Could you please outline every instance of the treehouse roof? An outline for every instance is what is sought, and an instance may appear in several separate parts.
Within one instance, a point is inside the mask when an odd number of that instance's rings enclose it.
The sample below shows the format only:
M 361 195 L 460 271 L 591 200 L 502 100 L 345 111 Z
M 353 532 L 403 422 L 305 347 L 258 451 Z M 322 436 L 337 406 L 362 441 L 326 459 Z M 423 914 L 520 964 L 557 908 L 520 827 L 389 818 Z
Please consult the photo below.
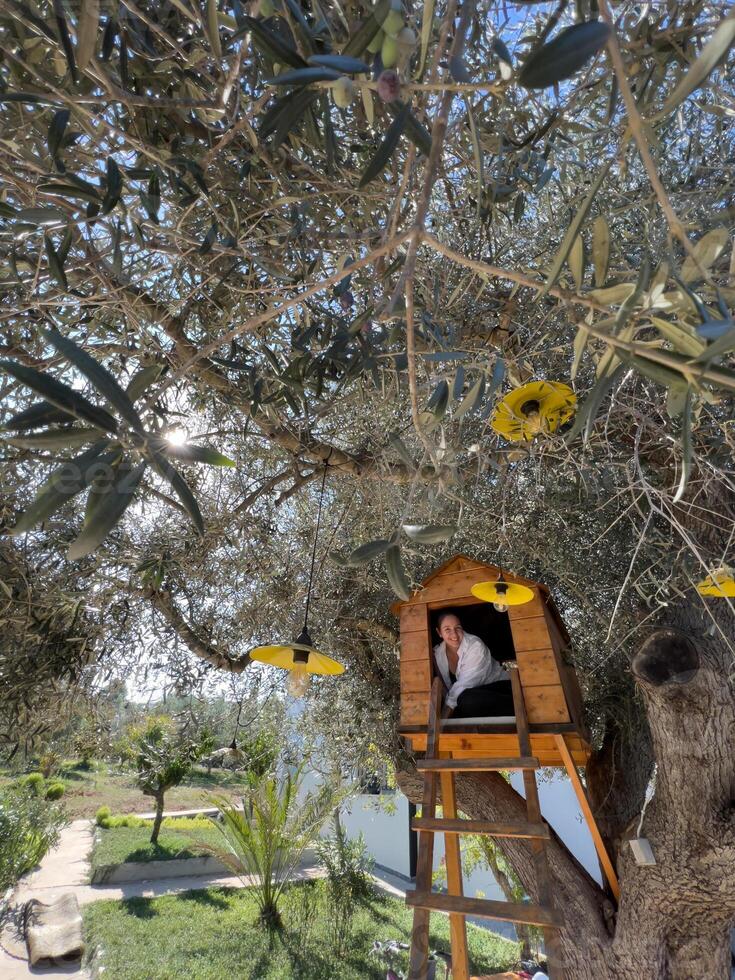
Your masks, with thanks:
M 501 567 L 488 563 L 479 561 L 463 554 L 457 554 L 445 562 L 429 574 L 407 600 L 400 600 L 390 605 L 391 612 L 398 616 L 404 606 L 431 601 L 433 606 L 438 600 L 436 586 L 443 577 L 454 576 L 458 573 L 466 573 L 477 582 L 497 578 L 501 571 Z M 569 642 L 569 636 L 560 614 L 547 587 L 543 584 L 533 580 L 502 569 L 504 577 L 510 583 L 518 583 L 538 590 L 560 629 L 566 642 Z M 425 595 L 424 591 L 430 584 L 435 585 L 432 597 Z M 454 600 L 448 597 L 446 605 L 451 606 Z M 466 593 L 470 594 L 469 584 Z

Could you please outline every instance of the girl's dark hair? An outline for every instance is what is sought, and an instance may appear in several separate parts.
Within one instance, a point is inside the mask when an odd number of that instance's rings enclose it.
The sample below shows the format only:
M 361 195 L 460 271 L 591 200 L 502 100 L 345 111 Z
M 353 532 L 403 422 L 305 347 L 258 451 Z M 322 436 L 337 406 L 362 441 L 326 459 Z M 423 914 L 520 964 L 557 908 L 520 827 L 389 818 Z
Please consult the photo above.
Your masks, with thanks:
M 437 632 L 440 630 L 442 621 L 449 616 L 454 616 L 460 620 L 460 626 L 461 624 L 461 618 L 458 611 L 452 608 L 448 608 L 440 611 L 436 617 L 435 626 Z

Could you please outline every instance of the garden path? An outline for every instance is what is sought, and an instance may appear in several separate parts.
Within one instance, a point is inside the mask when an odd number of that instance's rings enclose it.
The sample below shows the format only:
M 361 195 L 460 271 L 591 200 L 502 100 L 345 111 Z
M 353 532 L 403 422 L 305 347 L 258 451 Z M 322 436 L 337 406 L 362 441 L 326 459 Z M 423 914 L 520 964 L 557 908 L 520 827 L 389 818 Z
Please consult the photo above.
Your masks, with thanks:
M 33 977 L 73 977 L 82 980 L 90 975 L 77 964 L 46 969 L 31 969 L 27 959 L 25 942 L 22 933 L 22 908 L 32 897 L 48 903 L 69 890 L 75 894 L 80 905 L 103 900 L 121 900 L 137 897 L 151 897 L 213 887 L 239 888 L 256 882 L 255 876 L 242 880 L 234 876 L 190 876 L 128 882 L 112 885 L 89 885 L 90 867 L 88 857 L 92 847 L 94 832 L 93 822 L 89 820 L 76 820 L 62 830 L 59 844 L 43 858 L 39 868 L 22 879 L 10 899 L 10 908 L 0 933 L 0 979 L 5 980 L 28 980 Z M 324 876 L 324 870 L 316 867 L 305 867 L 296 873 L 293 880 L 306 880 Z M 172 817 L 182 814 L 171 812 Z

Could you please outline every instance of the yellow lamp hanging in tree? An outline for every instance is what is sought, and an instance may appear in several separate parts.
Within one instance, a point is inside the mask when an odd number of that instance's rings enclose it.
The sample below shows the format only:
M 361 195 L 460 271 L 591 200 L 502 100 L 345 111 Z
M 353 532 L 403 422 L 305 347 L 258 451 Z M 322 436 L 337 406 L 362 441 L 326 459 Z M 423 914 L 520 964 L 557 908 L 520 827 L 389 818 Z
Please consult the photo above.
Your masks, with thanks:
M 481 582 L 472 586 L 471 592 L 475 597 L 492 604 L 495 610 L 499 612 L 507 612 L 510 605 L 522 605 L 532 600 L 534 596 L 532 589 L 517 583 L 510 583 L 506 581 L 501 570 L 498 580 Z
M 544 380 L 528 383 L 511 391 L 499 404 L 495 410 L 491 419 L 491 426 L 496 432 L 511 441 L 529 441 L 541 432 L 554 432 L 562 424 L 570 419 L 576 410 L 576 396 L 568 385 L 558 382 Z
M 250 651 L 251 659 L 289 671 L 288 690 L 296 698 L 304 695 L 310 683 L 310 675 L 337 675 L 343 673 L 345 668 L 342 664 L 315 648 L 308 630 L 308 619 L 314 574 L 316 550 L 319 532 L 328 461 L 325 464 L 321 486 L 317 519 L 313 545 L 303 628 L 296 640 L 289 644 L 271 644 L 259 646 Z

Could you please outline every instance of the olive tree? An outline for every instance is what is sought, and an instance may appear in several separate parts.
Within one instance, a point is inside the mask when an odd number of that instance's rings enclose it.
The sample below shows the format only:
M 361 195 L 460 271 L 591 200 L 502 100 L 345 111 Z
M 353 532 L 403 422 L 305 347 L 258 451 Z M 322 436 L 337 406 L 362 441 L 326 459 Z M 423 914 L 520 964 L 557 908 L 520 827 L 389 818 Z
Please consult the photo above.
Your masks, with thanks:
M 584 875 L 558 841 L 550 855 L 565 920 L 562 941 L 569 977 L 724 976 L 732 921 L 732 609 L 729 597 L 704 597 L 697 584 L 727 566 L 732 542 L 733 222 L 732 48 L 735 14 L 724 1 L 492 3 L 487 0 L 339 4 L 278 0 L 248 10 L 233 2 L 52 5 L 3 4 L 0 268 L 6 445 L 3 469 L 3 556 L 12 578 L 0 599 L 8 628 L 1 650 L 7 688 L 8 742 L 32 729 L 31 700 L 49 705 L 101 670 L 167 671 L 185 691 L 214 673 L 243 675 L 267 704 L 273 681 L 251 668 L 250 647 L 300 629 L 322 477 L 327 505 L 312 613 L 323 646 L 349 663 L 344 679 L 314 686 L 308 713 L 346 757 L 377 741 L 393 757 L 409 795 L 418 783 L 396 735 L 395 623 L 385 610 L 450 553 L 464 551 L 548 582 L 570 627 L 595 742 L 587 787 L 622 882 L 620 905 Z M 577 412 L 566 429 L 509 440 L 492 425 L 500 398 L 534 378 L 573 385 Z M 522 802 L 501 779 L 461 777 L 459 803 L 470 816 L 510 820 Z M 656 869 L 635 866 L 626 842 L 656 768 L 656 788 L 642 826 L 657 855 Z M 532 864 L 524 845 L 508 841 L 502 852 L 529 895 L 535 892 Z

